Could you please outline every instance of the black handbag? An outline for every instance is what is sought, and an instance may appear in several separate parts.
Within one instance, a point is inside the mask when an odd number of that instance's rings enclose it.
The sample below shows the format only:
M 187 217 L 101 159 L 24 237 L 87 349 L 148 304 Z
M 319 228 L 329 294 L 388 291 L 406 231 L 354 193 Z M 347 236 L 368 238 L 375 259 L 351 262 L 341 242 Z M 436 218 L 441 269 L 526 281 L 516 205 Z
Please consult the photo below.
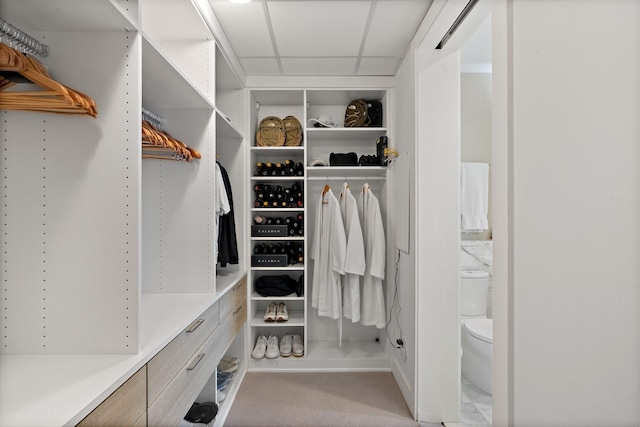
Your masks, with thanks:
M 380 157 L 373 155 L 362 155 L 359 160 L 359 164 L 362 166 L 381 166 L 381 162 Z
M 331 152 L 329 159 L 330 166 L 358 166 L 358 157 L 355 152 L 343 153 L 335 153 Z

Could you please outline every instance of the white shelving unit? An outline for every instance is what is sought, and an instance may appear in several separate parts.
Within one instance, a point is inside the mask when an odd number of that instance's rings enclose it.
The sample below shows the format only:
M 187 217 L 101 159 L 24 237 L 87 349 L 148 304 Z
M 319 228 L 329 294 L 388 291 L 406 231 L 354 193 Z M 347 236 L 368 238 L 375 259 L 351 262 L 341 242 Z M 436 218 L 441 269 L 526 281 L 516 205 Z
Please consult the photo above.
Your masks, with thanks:
M 250 322 L 247 343 L 249 352 L 260 335 L 276 334 L 280 339 L 283 334 L 298 333 L 303 336 L 305 356 L 297 358 L 292 357 L 249 361 L 249 370 L 390 370 L 390 359 L 386 351 L 386 336 L 382 330 L 351 323 L 343 319 L 343 345 L 339 346 L 337 321 L 319 317 L 311 305 L 310 293 L 312 288 L 313 264 L 307 257 L 319 194 L 325 184 L 329 184 L 336 195 L 340 194 L 342 182 L 348 181 L 355 196 L 359 193 L 358 186 L 368 182 L 384 206 L 387 202 L 386 185 L 387 167 L 335 167 L 307 166 L 312 159 L 321 158 L 328 162 L 331 152 L 355 152 L 359 155 L 376 153 L 375 143 L 379 136 L 389 136 L 391 132 L 387 124 L 388 89 L 288 89 L 248 89 L 249 122 L 246 132 L 250 140 L 249 168 L 254 168 L 257 161 L 283 161 L 291 157 L 303 162 L 305 171 L 303 179 L 305 199 L 303 210 L 305 219 L 305 262 L 303 267 L 265 268 L 252 267 L 248 278 L 249 288 L 253 285 L 255 278 L 265 274 L 288 274 L 295 278 L 304 273 L 305 281 L 303 297 L 263 297 L 251 289 L 249 310 Z M 360 98 L 379 99 L 383 102 L 385 112 L 383 126 L 372 128 L 317 128 L 307 125 L 307 120 L 322 115 L 330 115 L 339 125 L 349 101 Z M 301 147 L 255 147 L 255 133 L 261 119 L 269 115 L 283 118 L 289 114 L 297 117 L 305 129 Z M 263 317 L 267 304 L 274 301 L 287 303 L 290 318 L 288 322 L 274 323 L 264 322 Z M 251 176 L 250 183 L 262 182 L 269 183 L 298 178 L 272 178 Z M 264 208 L 250 208 L 250 216 L 264 213 Z M 284 215 L 297 209 L 280 209 L 275 213 Z M 249 248 L 255 243 L 266 239 L 251 238 Z M 253 206 L 253 195 L 249 194 L 248 205 Z M 386 219 L 386 207 L 382 214 Z
M 104 374 L 82 387 L 47 415 L 46 422 L 66 424 L 98 404 L 199 315 L 203 309 L 221 299 L 246 273 L 244 206 L 246 183 L 242 86 L 221 53 L 212 33 L 202 17 L 198 0 L 25 0 L 2 3 L 2 18 L 50 46 L 50 55 L 42 61 L 56 80 L 90 96 L 98 106 L 98 118 L 2 110 L 3 187 L 0 191 L 4 206 L 0 231 L 3 247 L 0 262 L 3 266 L 1 296 L 3 338 L 0 348 L 0 363 L 18 367 L 20 358 L 48 367 L 46 372 L 31 371 L 39 380 L 39 393 L 55 395 L 65 384 L 59 379 L 48 381 L 57 364 L 72 359 L 81 372 L 83 360 L 99 355 L 115 361 L 101 370 Z M 216 157 L 228 171 L 236 203 L 236 225 L 240 264 L 219 268 L 215 255 L 214 175 Z M 141 159 L 141 111 L 144 107 L 164 118 L 162 129 L 202 153 L 202 159 L 189 162 Z M 30 401 L 31 391 L 6 383 L 3 375 L 2 390 L 11 389 L 17 400 Z M 244 360 L 245 336 L 243 328 L 234 343 L 224 343 Z M 158 301 L 177 312 L 173 317 L 156 308 Z M 1 420 L 14 420 L 3 399 Z

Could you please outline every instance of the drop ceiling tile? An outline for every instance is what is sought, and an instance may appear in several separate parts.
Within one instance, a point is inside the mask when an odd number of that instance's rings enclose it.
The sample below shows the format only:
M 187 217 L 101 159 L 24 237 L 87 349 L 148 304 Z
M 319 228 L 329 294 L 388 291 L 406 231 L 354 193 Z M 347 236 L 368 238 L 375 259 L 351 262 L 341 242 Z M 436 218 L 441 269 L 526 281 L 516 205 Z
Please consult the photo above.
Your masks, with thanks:
M 224 33 L 233 47 L 235 53 L 238 57 L 247 56 L 267 56 L 274 55 L 274 51 L 262 4 L 261 2 L 254 2 L 246 4 L 234 4 L 227 1 L 210 1 L 212 8 L 222 27 Z
M 397 56 L 402 55 L 414 36 L 432 2 L 423 0 L 379 0 L 376 5 L 363 51 L 363 56 Z
M 362 57 L 357 71 L 357 75 L 364 76 L 368 75 L 371 76 L 390 76 L 394 75 L 400 59 L 399 57 L 393 58 L 383 57 L 385 58 L 375 57 Z
M 280 75 L 280 73 L 277 62 L 275 58 L 242 58 L 242 57 L 238 59 L 243 68 L 246 75 L 267 76 Z
M 294 58 L 281 58 L 284 75 L 353 75 L 356 63 L 356 58 L 319 58 L 311 57 L 303 58 L 298 57 Z
M 363 34 L 370 7 L 370 1 L 295 1 L 267 0 L 267 4 L 279 55 L 284 56 L 357 56 L 362 42 Z

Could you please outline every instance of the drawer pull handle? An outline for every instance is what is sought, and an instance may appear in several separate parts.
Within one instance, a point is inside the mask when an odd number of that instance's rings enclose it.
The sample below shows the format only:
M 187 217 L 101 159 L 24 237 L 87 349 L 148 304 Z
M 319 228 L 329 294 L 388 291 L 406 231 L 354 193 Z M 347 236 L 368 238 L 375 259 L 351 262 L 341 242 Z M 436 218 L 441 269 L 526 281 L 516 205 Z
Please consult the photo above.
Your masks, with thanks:
M 187 367 L 187 371 L 194 370 L 195 368 L 205 355 L 205 353 L 199 353 L 192 361 Z
M 243 307 L 241 304 L 240 306 L 239 306 L 233 311 L 232 315 L 234 315 L 238 313 Z
M 237 291 L 241 286 L 241 284 L 239 283 L 232 288 L 233 291 Z
M 186 332 L 189 333 L 194 332 L 204 321 L 204 319 L 196 319 L 186 330 Z

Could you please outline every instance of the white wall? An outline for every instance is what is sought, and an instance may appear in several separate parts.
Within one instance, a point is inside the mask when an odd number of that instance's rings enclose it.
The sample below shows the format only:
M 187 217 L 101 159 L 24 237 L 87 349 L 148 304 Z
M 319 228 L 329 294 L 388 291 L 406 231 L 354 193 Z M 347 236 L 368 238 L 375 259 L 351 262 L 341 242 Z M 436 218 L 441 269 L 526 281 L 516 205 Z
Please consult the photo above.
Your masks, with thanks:
M 417 339 L 416 334 L 416 255 L 415 251 L 416 243 L 415 235 L 416 225 L 415 197 L 411 197 L 415 192 L 415 177 L 416 129 L 415 106 L 416 101 L 415 82 L 415 55 L 410 51 L 397 72 L 395 116 L 396 129 L 394 146 L 401 155 L 391 167 L 391 183 L 396 201 L 407 201 L 408 203 L 393 204 L 397 210 L 395 231 L 402 249 L 398 263 L 398 281 L 397 304 L 393 306 L 393 292 L 388 292 L 391 298 L 387 300 L 388 312 L 390 308 L 392 321 L 389 326 L 389 333 L 393 340 L 401 335 L 405 344 L 403 349 L 391 349 L 392 371 L 412 414 L 416 414 L 415 396 L 416 358 Z M 405 227 L 408 231 L 408 239 L 404 239 L 399 227 Z M 394 284 L 388 283 L 388 287 L 392 288 Z M 396 248 L 394 256 L 398 253 Z M 408 247 L 408 253 L 404 252 Z
M 496 107 L 494 154 L 498 192 L 495 199 L 494 236 L 495 241 L 494 282 L 494 304 L 496 362 L 504 362 L 494 377 L 494 425 L 546 426 L 637 425 L 640 421 L 640 286 L 640 142 L 640 3 L 634 0 L 584 1 L 494 1 L 494 34 L 503 37 L 494 42 L 494 100 Z

